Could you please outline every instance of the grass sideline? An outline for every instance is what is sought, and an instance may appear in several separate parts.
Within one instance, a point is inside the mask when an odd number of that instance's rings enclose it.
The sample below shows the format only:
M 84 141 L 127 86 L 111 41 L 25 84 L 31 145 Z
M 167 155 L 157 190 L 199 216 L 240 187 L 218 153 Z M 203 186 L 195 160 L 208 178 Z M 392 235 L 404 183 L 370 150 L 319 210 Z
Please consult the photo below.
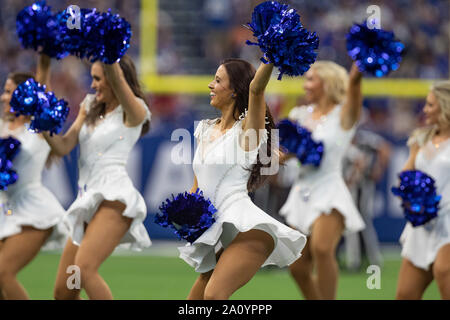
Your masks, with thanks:
M 120 255 L 114 254 L 102 265 L 100 272 L 110 287 L 115 299 L 128 300 L 184 300 L 197 276 L 193 269 L 177 257 L 165 255 L 146 255 L 142 254 L 134 255 Z M 394 300 L 400 263 L 400 258 L 385 254 L 385 261 L 381 273 L 381 288 L 371 290 L 367 288 L 366 283 L 368 276 L 365 268 L 354 274 L 341 269 L 337 298 L 341 300 Z M 261 269 L 251 281 L 232 296 L 232 300 L 292 300 L 303 299 L 290 276 L 286 268 L 281 269 L 269 267 Z M 42 300 L 53 299 L 53 287 L 60 256 L 60 252 L 42 252 L 17 276 L 32 298 Z M 441 299 L 434 281 L 424 295 L 424 299 Z M 87 298 L 83 291 L 82 297 Z

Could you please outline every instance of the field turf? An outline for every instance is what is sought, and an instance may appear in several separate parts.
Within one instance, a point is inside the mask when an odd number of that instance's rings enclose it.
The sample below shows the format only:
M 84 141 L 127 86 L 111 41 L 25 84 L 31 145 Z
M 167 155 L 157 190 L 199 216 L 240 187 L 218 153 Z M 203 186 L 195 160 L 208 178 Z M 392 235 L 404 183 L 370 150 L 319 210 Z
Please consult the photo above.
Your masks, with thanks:
M 172 249 L 172 254 L 161 254 L 157 252 L 150 254 L 133 254 L 129 253 L 112 255 L 101 267 L 100 272 L 110 287 L 115 299 L 137 299 L 166 300 L 185 299 L 197 275 L 191 267 L 174 255 Z M 365 272 L 365 267 L 358 272 L 340 271 L 338 298 L 350 300 L 357 299 L 394 299 L 400 262 L 400 256 L 390 254 L 385 256 L 384 266 L 381 271 L 381 289 L 367 289 L 366 281 L 370 275 Z M 234 294 L 231 299 L 268 300 L 290 300 L 303 299 L 290 276 L 287 269 L 271 268 L 262 268 L 249 283 Z M 41 252 L 27 267 L 20 272 L 18 278 L 30 295 L 31 299 L 53 299 L 53 287 L 57 268 L 60 256 L 60 252 Z M 434 281 L 424 294 L 424 299 L 440 299 L 439 292 Z M 82 297 L 87 298 L 83 291 Z

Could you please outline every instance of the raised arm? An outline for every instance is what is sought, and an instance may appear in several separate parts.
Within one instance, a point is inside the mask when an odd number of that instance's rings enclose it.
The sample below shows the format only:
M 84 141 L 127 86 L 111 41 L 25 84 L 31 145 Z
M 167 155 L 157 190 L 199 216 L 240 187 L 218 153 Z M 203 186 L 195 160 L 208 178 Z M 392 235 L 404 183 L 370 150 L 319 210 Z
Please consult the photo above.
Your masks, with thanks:
M 362 74 L 359 70 L 355 63 L 353 63 L 350 73 L 347 93 L 344 105 L 343 106 L 341 114 L 341 125 L 344 130 L 348 130 L 352 128 L 359 119 L 360 117 L 362 106 L 362 95 L 361 90 Z
M 110 65 L 106 64 L 103 64 L 105 75 L 120 104 L 121 104 L 126 115 L 126 126 L 131 127 L 137 126 L 143 122 L 146 116 L 146 112 L 142 105 L 138 100 L 129 86 L 121 69 L 119 63 L 115 63 Z
M 51 91 L 50 80 L 50 72 L 51 58 L 45 54 L 39 54 L 38 58 L 36 74 L 36 81 L 47 86 L 47 91 Z
M 52 150 L 52 152 L 58 156 L 62 157 L 70 153 L 75 147 L 78 143 L 78 136 L 86 116 L 86 111 L 82 103 L 79 110 L 78 116 L 69 129 L 64 135 L 55 135 L 51 136 L 47 131 L 42 133 L 44 137 L 50 146 Z
M 265 128 L 266 105 L 264 97 L 264 93 L 267 85 L 270 79 L 271 74 L 273 69 L 273 64 L 267 64 L 261 63 L 259 67 L 256 72 L 254 79 L 251 81 L 249 91 L 249 97 L 248 114 L 245 120 L 244 126 L 244 130 L 251 129 L 259 130 Z

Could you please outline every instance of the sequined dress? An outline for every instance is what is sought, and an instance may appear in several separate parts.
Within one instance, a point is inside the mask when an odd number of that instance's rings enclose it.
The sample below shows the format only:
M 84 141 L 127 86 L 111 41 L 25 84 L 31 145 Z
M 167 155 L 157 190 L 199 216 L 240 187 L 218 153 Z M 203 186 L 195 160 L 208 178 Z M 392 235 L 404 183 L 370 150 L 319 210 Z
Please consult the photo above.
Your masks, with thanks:
M 290 119 L 307 128 L 312 132 L 312 138 L 317 141 L 322 141 L 324 145 L 324 153 L 320 166 L 316 168 L 311 166 L 301 166 L 299 170 L 294 172 L 298 176 L 291 188 L 288 198 L 280 210 L 280 215 L 284 216 L 289 225 L 308 235 L 311 233 L 311 228 L 316 219 L 323 214 L 329 214 L 336 208 L 344 218 L 345 232 L 354 232 L 362 230 L 365 226 L 360 214 L 344 181 L 342 164 L 344 155 L 350 144 L 356 130 L 356 125 L 348 131 L 342 129 L 340 122 L 340 114 L 342 107 L 338 104 L 326 115 L 317 120 L 312 118 L 314 105 L 293 107 L 289 115 Z
M 194 134 L 197 139 L 198 143 L 193 162 L 193 169 L 198 182 L 198 187 L 217 209 L 216 222 L 193 243 L 179 248 L 181 258 L 201 273 L 214 269 L 216 262 L 215 252 L 221 248 L 227 248 L 239 232 L 244 232 L 254 229 L 263 230 L 273 237 L 275 244 L 275 249 L 262 266 L 273 264 L 282 267 L 290 264 L 301 256 L 301 252 L 306 242 L 306 237 L 299 232 L 290 228 L 274 219 L 256 206 L 251 200 L 248 194 L 247 185 L 250 174 L 249 168 L 256 162 L 259 147 L 267 140 L 267 131 L 263 130 L 258 147 L 248 152 L 244 151 L 239 144 L 239 138 L 242 131 L 242 120 L 236 121 L 233 127 L 224 134 L 211 141 L 213 128 L 217 120 L 202 120 L 198 125 Z
M 9 136 L 13 137 L 21 142 L 20 150 L 13 162 L 13 169 L 18 173 L 18 180 L 4 191 L 0 191 L 0 240 L 4 239 L 22 232 L 22 226 L 31 226 L 42 231 L 53 227 L 53 232 L 47 240 L 47 245 L 50 242 L 63 242 L 67 232 L 62 223 L 65 211 L 55 196 L 42 183 L 42 173 L 47 159 L 50 152 L 50 147 L 45 140 L 38 134 L 30 132 L 23 126 L 13 130 L 8 129 L 8 123 L 0 121 L 1 138 L 5 138 Z
M 95 128 L 84 123 L 79 134 L 80 153 L 78 163 L 79 173 L 77 197 L 67 211 L 66 221 L 70 229 L 70 234 L 74 244 L 80 245 L 85 231 L 85 225 L 91 221 L 99 206 L 104 200 L 113 201 L 119 201 L 126 205 L 123 216 L 132 218 L 131 226 L 120 242 L 131 249 L 139 250 L 152 244 L 143 222 L 147 213 L 145 202 L 142 196 L 134 186 L 126 170 L 126 164 L 130 152 L 140 136 L 142 127 L 146 120 L 150 120 L 151 115 L 143 99 L 138 99 L 147 113 L 146 119 L 140 125 L 133 127 L 126 127 L 123 121 L 124 113 L 121 104 L 96 123 Z M 89 93 L 83 102 L 87 113 L 94 102 L 95 96 Z
M 411 261 L 416 267 L 427 270 L 435 260 L 438 252 L 443 246 L 450 243 L 450 139 L 447 139 L 437 147 L 430 141 L 420 148 L 415 160 L 415 169 L 425 172 L 435 180 L 436 193 L 442 196 L 439 205 L 438 216 L 421 226 L 413 227 L 411 223 L 407 222 L 400 238 L 402 249 L 401 256 Z

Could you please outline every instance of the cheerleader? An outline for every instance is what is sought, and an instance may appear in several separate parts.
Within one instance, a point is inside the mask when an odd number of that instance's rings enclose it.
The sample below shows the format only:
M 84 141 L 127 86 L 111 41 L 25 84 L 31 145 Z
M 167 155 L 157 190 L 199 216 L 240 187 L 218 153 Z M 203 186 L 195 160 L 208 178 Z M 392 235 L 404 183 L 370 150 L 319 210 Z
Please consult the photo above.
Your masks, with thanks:
M 343 179 L 342 164 L 343 157 L 353 137 L 362 108 L 361 81 L 362 76 L 354 63 L 349 76 L 344 68 L 330 61 L 319 61 L 312 65 L 306 76 L 304 87 L 309 105 L 292 108 L 289 118 L 312 131 L 313 140 L 324 142 L 324 154 L 319 168 L 301 167 L 299 175 L 291 190 L 285 203 L 280 210 L 280 215 L 284 216 L 287 224 L 309 236 L 302 258 L 290 265 L 290 272 L 306 299 L 335 299 L 338 276 L 338 268 L 335 253 L 343 231 L 357 232 L 364 228 L 364 224 Z M 313 269 L 315 265 L 318 277 L 313 279 Z M 288 154 L 282 161 L 295 156 Z
M 189 294 L 187 299 L 227 299 L 238 289 L 246 284 L 262 266 L 273 264 L 282 267 L 288 265 L 300 257 L 306 238 L 299 232 L 289 228 L 271 217 L 260 209 L 251 201 L 248 192 L 254 190 L 263 180 L 263 167 L 259 157 L 261 146 L 271 146 L 270 129 L 275 127 L 273 121 L 264 99 L 264 92 L 273 68 L 273 64 L 262 64 L 257 71 L 248 62 L 238 59 L 228 59 L 219 66 L 214 79 L 209 85 L 211 99 L 210 104 L 221 111 L 221 117 L 213 120 L 201 120 L 194 133 L 198 143 L 193 162 L 193 169 L 195 174 L 194 185 L 190 191 L 195 192 L 198 187 L 217 209 L 215 222 L 193 243 L 179 248 L 180 257 L 200 273 Z M 270 150 L 266 153 L 272 162 L 279 159 Z
M 41 179 L 42 171 L 50 153 L 50 147 L 41 135 L 29 131 L 25 128 L 30 121 L 30 116 L 16 116 L 10 112 L 10 101 L 13 93 L 17 86 L 28 79 L 33 78 L 33 74 L 23 73 L 12 73 L 7 78 L 1 98 L 3 105 L 3 118 L 0 130 L 2 138 L 12 136 L 21 142 L 20 151 L 13 161 L 14 169 L 18 174 L 18 180 L 4 191 L 0 191 L 1 200 L 0 217 L 0 268 L 0 296 L 6 299 L 29 299 L 28 294 L 16 278 L 17 273 L 32 261 L 46 241 L 59 235 L 63 230 L 57 226 L 61 222 L 64 215 L 64 210 L 54 195 L 42 185 Z M 37 81 L 44 84 L 49 82 L 49 72 L 50 58 L 42 54 L 39 59 L 36 77 Z
M 436 280 L 442 299 L 450 299 L 450 81 L 442 81 L 434 84 L 428 94 L 424 108 L 426 127 L 414 131 L 408 142 L 410 149 L 410 155 L 403 170 L 419 170 L 429 175 L 436 181 L 436 193 L 442 196 L 439 205 L 438 216 L 424 225 L 414 227 L 408 221 L 400 239 L 402 246 L 402 263 L 400 268 L 396 299 L 421 299 L 424 292 L 433 279 Z
M 56 299 L 79 299 L 80 290 L 67 288 L 67 278 L 72 275 L 66 271 L 72 264 L 80 268 L 81 284 L 90 299 L 113 299 L 112 294 L 108 286 L 98 272 L 100 266 L 119 244 L 127 244 L 132 250 L 150 246 L 151 242 L 143 223 L 147 212 L 143 197 L 135 188 L 126 171 L 126 164 L 129 153 L 141 135 L 148 131 L 151 115 L 138 81 L 134 64 L 128 56 L 124 56 L 119 62 L 111 65 L 96 62 L 91 66 L 92 86 L 96 93 L 87 95 L 80 105 L 78 116 L 68 131 L 63 135 L 44 135 L 55 153 L 61 156 L 68 155 L 76 145 L 80 144 L 78 192 L 77 197 L 66 213 L 66 222 L 70 230 L 70 237 L 67 242 L 61 258 L 56 281 L 54 294 Z

